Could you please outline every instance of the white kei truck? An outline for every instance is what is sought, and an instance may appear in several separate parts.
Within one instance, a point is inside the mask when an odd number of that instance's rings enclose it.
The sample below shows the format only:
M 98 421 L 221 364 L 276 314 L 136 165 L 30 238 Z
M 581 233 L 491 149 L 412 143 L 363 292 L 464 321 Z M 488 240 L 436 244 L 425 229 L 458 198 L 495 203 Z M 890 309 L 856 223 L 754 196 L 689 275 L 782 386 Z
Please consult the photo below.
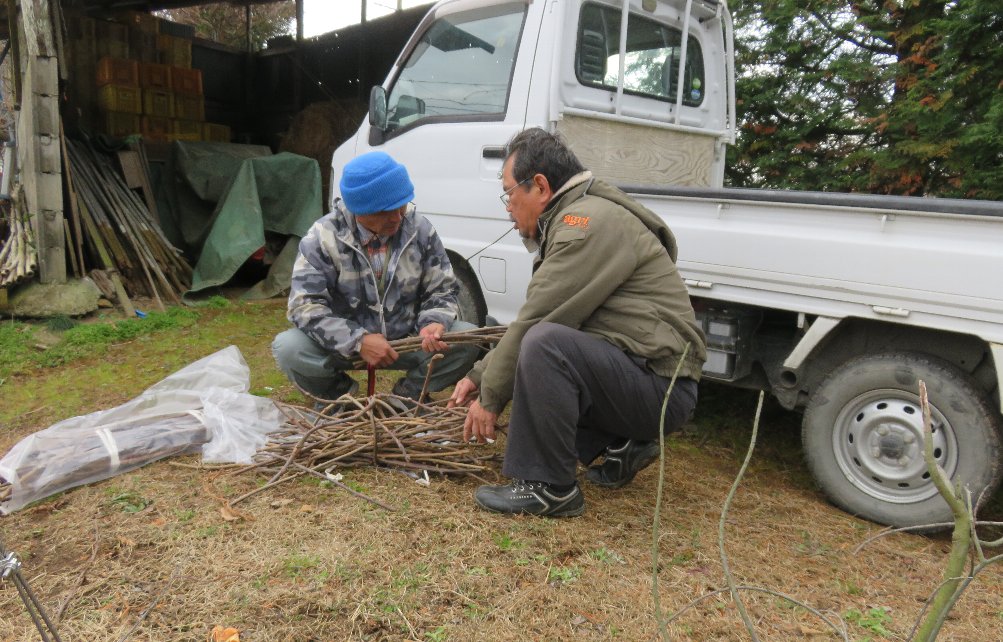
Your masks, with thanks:
M 771 392 L 785 408 L 803 410 L 802 448 L 817 485 L 840 508 L 873 521 L 900 527 L 951 522 L 951 513 L 932 482 L 924 460 L 918 381 L 925 380 L 931 401 L 934 457 L 949 477 L 983 499 L 998 489 L 1003 461 L 1000 394 L 1003 367 L 1003 202 L 723 188 L 725 149 L 735 138 L 733 25 L 725 0 L 444 0 L 430 8 L 383 83 L 371 90 L 369 119 L 332 156 L 333 177 L 353 156 L 382 149 L 407 166 L 416 187 L 416 206 L 437 228 L 461 282 L 463 317 L 483 323 L 487 314 L 503 324 L 515 318 L 531 276 L 531 260 L 499 200 L 505 143 L 521 129 L 536 126 L 561 133 L 588 169 L 624 190 L 665 219 L 679 240 L 678 264 L 709 341 L 705 379 Z

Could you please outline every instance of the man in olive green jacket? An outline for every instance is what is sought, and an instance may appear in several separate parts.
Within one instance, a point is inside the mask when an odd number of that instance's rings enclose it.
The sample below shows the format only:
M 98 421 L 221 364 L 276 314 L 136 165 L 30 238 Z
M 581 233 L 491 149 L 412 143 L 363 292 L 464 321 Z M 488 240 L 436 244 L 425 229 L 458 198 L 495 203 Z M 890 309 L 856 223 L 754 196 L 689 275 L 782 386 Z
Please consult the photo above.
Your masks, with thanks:
M 498 415 L 513 401 L 503 473 L 516 479 L 512 484 L 479 487 L 474 498 L 482 508 L 499 512 L 557 516 L 582 514 L 584 499 L 576 481 L 576 460 L 588 465 L 602 454 L 604 459 L 585 473 L 589 482 L 614 489 L 631 481 L 637 472 L 658 458 L 658 433 L 662 402 L 674 372 L 679 375 L 668 404 L 664 431 L 677 430 L 691 415 L 707 347 L 676 265 L 677 248 L 671 231 L 659 217 L 618 190 L 593 177 L 558 138 L 540 129 L 529 129 L 510 140 L 502 177 L 504 192 L 502 200 L 527 246 L 537 251 L 526 302 L 500 342 L 456 387 L 449 405 L 469 405 L 464 437 L 482 442 L 493 438 Z

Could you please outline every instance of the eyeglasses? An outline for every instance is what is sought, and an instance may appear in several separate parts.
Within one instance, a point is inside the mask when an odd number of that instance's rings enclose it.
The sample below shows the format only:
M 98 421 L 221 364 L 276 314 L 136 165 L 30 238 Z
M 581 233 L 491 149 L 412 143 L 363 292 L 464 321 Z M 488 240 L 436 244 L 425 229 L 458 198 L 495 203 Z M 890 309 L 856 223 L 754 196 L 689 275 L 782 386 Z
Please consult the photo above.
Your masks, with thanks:
M 499 196 L 499 198 L 504 206 L 508 208 L 511 197 L 511 192 L 515 190 L 518 187 L 531 180 L 532 180 L 532 176 L 518 183 L 511 188 L 504 191 L 504 193 Z

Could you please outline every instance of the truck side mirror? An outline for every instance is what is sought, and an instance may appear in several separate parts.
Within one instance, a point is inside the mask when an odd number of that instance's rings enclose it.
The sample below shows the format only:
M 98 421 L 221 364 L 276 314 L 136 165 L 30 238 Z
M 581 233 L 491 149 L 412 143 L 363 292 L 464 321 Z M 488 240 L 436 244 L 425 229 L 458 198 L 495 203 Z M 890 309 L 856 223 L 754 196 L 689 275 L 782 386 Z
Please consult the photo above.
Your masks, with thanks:
M 387 126 L 387 101 L 385 89 L 381 86 L 375 86 L 371 89 L 369 101 L 369 110 L 368 119 L 371 126 L 385 133 Z

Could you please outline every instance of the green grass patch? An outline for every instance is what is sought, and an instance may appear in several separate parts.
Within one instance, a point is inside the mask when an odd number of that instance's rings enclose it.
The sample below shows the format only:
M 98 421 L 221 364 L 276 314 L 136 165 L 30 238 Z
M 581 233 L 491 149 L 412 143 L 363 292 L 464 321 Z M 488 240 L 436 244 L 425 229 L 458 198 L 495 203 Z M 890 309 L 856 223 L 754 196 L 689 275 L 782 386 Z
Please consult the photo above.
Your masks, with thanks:
M 572 566 L 566 567 L 551 567 L 548 573 L 548 583 L 555 585 L 572 583 L 578 580 L 581 575 L 581 569 Z
M 185 307 L 173 307 L 164 312 L 150 312 L 145 319 L 134 318 L 107 323 L 103 322 L 82 324 L 77 323 L 61 332 L 58 342 L 53 346 L 40 350 L 36 347 L 36 329 L 32 324 L 14 321 L 0 325 L 0 378 L 27 373 L 40 367 L 45 368 L 57 367 L 85 357 L 101 356 L 110 345 L 130 341 L 143 336 L 166 330 L 184 328 L 194 325 L 199 319 L 199 312 Z
M 589 556 L 598 561 L 607 564 L 624 564 L 626 563 L 622 556 L 618 553 L 605 547 L 603 547 L 590 552 Z
M 136 491 L 113 488 L 108 489 L 107 493 L 110 497 L 110 503 L 123 512 L 128 513 L 137 513 L 143 510 L 153 502 L 146 498 Z
M 891 633 L 885 626 L 891 624 L 892 619 L 887 608 L 883 607 L 869 608 L 866 612 L 856 609 L 851 609 L 844 613 L 844 619 L 849 622 L 854 624 L 863 629 L 875 634 L 887 637 L 891 637 Z
M 283 565 L 283 573 L 288 577 L 294 579 L 298 579 L 307 572 L 318 567 L 320 563 L 320 557 L 316 555 L 304 554 L 294 554 L 284 560 Z

